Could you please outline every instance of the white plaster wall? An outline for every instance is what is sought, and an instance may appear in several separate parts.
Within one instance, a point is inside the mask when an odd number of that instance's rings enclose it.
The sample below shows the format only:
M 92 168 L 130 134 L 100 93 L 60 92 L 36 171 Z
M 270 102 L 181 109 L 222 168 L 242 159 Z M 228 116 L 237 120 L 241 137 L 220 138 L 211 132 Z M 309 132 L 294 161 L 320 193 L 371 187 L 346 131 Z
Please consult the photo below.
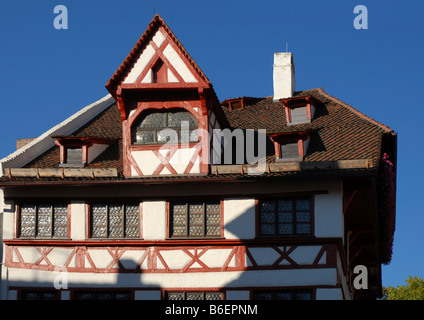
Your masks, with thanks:
M 250 298 L 250 291 L 244 290 L 229 290 L 227 291 L 226 292 L 226 300 L 249 300 Z
M 224 237 L 227 239 L 251 239 L 255 238 L 255 199 L 225 199 L 224 204 Z
M 155 54 L 155 51 L 151 45 L 149 44 L 143 52 L 135 64 L 133 68 L 127 77 L 124 81 L 124 84 L 131 83 L 135 83 L 138 77 L 143 71 L 152 58 Z
M 86 228 L 85 224 L 86 218 L 86 206 L 84 202 L 78 201 L 72 201 L 71 204 L 70 208 L 71 216 L 71 223 L 70 232 L 71 232 L 70 236 L 72 240 L 85 240 L 86 236 L 86 231 L 85 233 Z
M 161 291 L 159 290 L 142 290 L 138 291 L 135 291 L 135 300 L 161 300 Z
M 143 238 L 146 240 L 151 240 L 166 239 L 166 201 L 144 201 L 142 206 L 143 234 Z
M 328 193 L 326 194 L 318 194 L 314 196 L 315 232 L 316 237 L 339 237 L 343 239 L 344 235 L 342 189 L 341 183 L 335 183 L 327 187 Z
M 166 58 L 168 59 L 175 69 L 183 79 L 185 82 L 189 83 L 193 83 L 197 82 L 196 78 L 194 76 L 181 58 L 171 45 L 168 45 L 163 52 Z
M 106 274 L 100 273 L 73 273 L 71 272 L 67 274 L 68 288 L 112 287 L 123 288 L 145 288 L 155 290 L 159 288 L 230 288 L 234 287 L 241 291 L 244 286 L 247 290 L 253 287 L 263 287 L 302 286 L 306 285 L 315 286 L 332 286 L 336 285 L 336 268 L 320 268 L 318 269 L 298 269 L 255 271 L 219 272 L 180 273 L 176 274 L 164 273 L 139 273 L 135 274 L 131 273 L 126 274 L 110 273 Z M 54 272 L 26 269 L 21 269 L 9 268 L 9 286 L 36 287 L 44 287 L 53 285 L 54 281 L 58 274 Z
M 153 152 L 154 151 L 147 150 L 145 151 L 135 151 L 131 153 L 134 159 L 138 165 L 140 169 L 144 175 L 152 175 L 157 168 L 161 162 Z M 137 172 L 133 169 L 132 170 L 132 176 L 138 176 Z

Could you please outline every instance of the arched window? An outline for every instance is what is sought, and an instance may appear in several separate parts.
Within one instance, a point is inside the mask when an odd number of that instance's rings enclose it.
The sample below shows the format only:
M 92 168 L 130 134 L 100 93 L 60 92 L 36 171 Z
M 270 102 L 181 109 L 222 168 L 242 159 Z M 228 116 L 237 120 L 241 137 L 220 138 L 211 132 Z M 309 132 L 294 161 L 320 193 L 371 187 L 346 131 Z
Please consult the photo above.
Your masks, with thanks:
M 150 111 L 143 113 L 139 120 L 132 126 L 132 138 L 133 144 L 163 144 L 169 142 L 185 142 L 185 143 L 198 141 L 198 123 L 195 117 L 189 112 L 185 110 L 177 109 L 176 110 L 154 111 Z

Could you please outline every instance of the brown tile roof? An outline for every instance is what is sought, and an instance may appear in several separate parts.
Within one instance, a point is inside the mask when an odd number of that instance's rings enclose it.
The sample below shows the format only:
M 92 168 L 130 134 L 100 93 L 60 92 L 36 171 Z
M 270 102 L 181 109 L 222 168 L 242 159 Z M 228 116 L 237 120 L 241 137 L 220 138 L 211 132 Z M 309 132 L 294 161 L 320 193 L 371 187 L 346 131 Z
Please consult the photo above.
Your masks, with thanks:
M 106 138 L 114 140 L 107 149 L 89 164 L 88 163 L 87 168 L 117 168 L 119 173 L 123 170 L 122 149 L 122 129 L 119 111 L 115 103 L 113 104 L 75 132 L 71 134 L 71 136 L 80 137 L 88 137 L 93 136 L 102 138 Z M 59 161 L 59 146 L 54 146 L 47 151 L 36 158 L 23 167 L 28 168 L 54 168 L 58 167 Z
M 362 159 L 373 159 L 375 166 L 380 156 L 381 135 L 392 130 L 364 115 L 350 106 L 324 92 L 321 88 L 295 92 L 294 97 L 311 96 L 318 101 L 312 122 L 307 124 L 287 125 L 285 111 L 281 102 L 274 102 L 272 96 L 261 99 L 253 98 L 245 98 L 246 105 L 243 109 L 229 110 L 228 105 L 223 102 L 222 107 L 232 128 L 253 129 L 266 129 L 268 133 L 310 131 L 310 141 L 304 161 L 328 161 Z M 268 149 L 271 153 L 268 158 L 272 158 L 273 149 Z
M 304 175 L 330 175 L 343 173 L 350 175 L 364 174 L 371 171 L 375 172 L 380 156 L 382 134 L 392 132 L 389 128 L 371 119 L 318 88 L 294 93 L 296 97 L 307 96 L 313 96 L 318 102 L 312 123 L 287 126 L 284 108 L 280 102 L 273 102 L 272 97 L 260 98 L 254 98 L 244 97 L 246 104 L 243 109 L 229 110 L 226 104 L 222 102 L 222 110 L 232 128 L 253 129 L 266 129 L 268 133 L 291 132 L 306 130 L 311 132 L 309 145 L 304 161 L 311 162 L 365 159 L 370 159 L 372 164 L 370 170 L 326 170 L 322 173 L 306 172 L 279 173 L 275 172 L 263 174 L 263 177 L 284 177 Z M 114 141 L 106 150 L 89 164 L 86 168 L 117 168 L 119 177 L 114 179 L 122 179 L 123 166 L 122 151 L 122 129 L 119 111 L 117 106 L 114 104 L 75 132 L 71 136 L 84 137 L 92 136 L 113 139 Z M 59 147 L 55 146 L 26 165 L 25 168 L 57 168 L 59 163 Z M 267 141 L 267 162 L 274 162 L 274 146 Z M 155 181 L 173 181 L 171 176 L 152 178 L 142 178 Z M 242 174 L 220 175 L 219 176 L 233 179 L 244 179 Z M 39 181 L 52 181 L 47 178 L 38 178 Z M 189 180 L 188 176 L 182 177 L 175 177 Z M 216 179 L 212 172 L 209 178 Z M 18 182 L 17 177 L 11 179 Z M 3 180 L 8 178 L 3 176 Z

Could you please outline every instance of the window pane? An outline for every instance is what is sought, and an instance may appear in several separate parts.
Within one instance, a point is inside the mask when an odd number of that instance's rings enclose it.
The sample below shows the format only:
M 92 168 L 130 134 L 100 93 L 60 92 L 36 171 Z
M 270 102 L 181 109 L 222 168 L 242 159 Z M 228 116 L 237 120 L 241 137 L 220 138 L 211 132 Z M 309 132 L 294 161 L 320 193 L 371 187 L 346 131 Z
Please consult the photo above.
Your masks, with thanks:
M 295 299 L 298 300 L 312 300 L 312 293 L 310 292 L 303 292 L 299 291 L 301 292 L 297 292 L 293 295 L 295 295 Z
M 271 292 L 254 292 L 253 299 L 256 300 L 272 300 L 273 298 L 273 296 Z
M 197 142 L 198 140 L 198 131 L 197 129 L 195 130 L 190 131 L 190 135 L 189 140 L 191 142 Z
M 35 206 L 31 205 L 25 205 L 21 206 L 21 230 L 20 235 L 24 237 L 35 237 L 35 213 L 36 211 Z
M 125 236 L 128 237 L 139 237 L 139 207 L 138 203 L 133 205 L 126 205 L 125 208 Z
M 281 156 L 283 160 L 298 160 L 299 158 L 298 143 L 296 142 L 292 143 L 281 144 Z
M 292 200 L 279 200 L 278 203 L 278 210 L 281 211 L 290 211 L 290 213 L 293 209 L 293 207 Z
M 67 232 L 68 228 L 68 212 L 67 205 L 55 205 L 54 208 L 54 228 L 53 232 L 55 237 L 66 237 L 68 236 Z
M 153 112 L 143 117 L 138 127 L 143 128 L 163 128 L 165 127 L 164 114 L 163 112 Z
M 180 292 L 168 292 L 167 295 L 167 299 L 170 300 L 184 300 L 184 293 Z
M 209 292 L 205 293 L 205 300 L 222 300 L 222 293 L 218 292 Z
M 309 234 L 311 229 L 310 228 L 310 224 L 302 223 L 300 223 L 296 225 L 296 233 L 299 234 Z
M 76 148 L 66 148 L 66 162 L 69 164 L 81 164 L 82 162 L 82 147 Z
M 296 222 L 309 222 L 310 220 L 310 212 L 302 211 L 298 212 L 296 212 Z
M 206 235 L 209 236 L 220 236 L 221 234 L 220 226 L 218 225 L 207 225 L 206 228 Z
M 187 220 L 186 204 L 174 204 L 172 210 L 172 215 L 173 213 L 172 220 L 173 224 L 172 228 L 172 232 L 171 236 L 187 236 L 186 229 L 186 218 Z
M 158 143 L 162 143 L 171 142 L 177 143 L 179 139 L 178 137 L 178 133 L 176 130 L 170 129 L 166 128 L 168 129 L 163 129 L 157 132 L 157 139 Z
M 137 131 L 136 134 L 135 143 L 139 144 L 143 144 L 154 143 L 155 141 L 154 136 L 154 132 L 152 131 Z
M 109 205 L 109 236 L 112 237 L 123 237 L 123 209 L 122 205 Z
M 268 224 L 262 223 L 260 227 L 260 233 L 263 235 L 270 235 L 275 234 L 275 224 Z
M 290 223 L 292 222 L 293 215 L 292 212 L 279 212 L 279 222 Z
M 275 213 L 273 212 L 267 212 L 265 211 L 260 213 L 260 222 L 265 223 L 275 223 Z
M 107 214 L 106 205 L 98 205 L 96 204 L 91 206 L 92 214 L 92 236 L 95 237 L 107 237 Z
M 262 201 L 261 204 L 260 209 L 262 212 L 264 211 L 271 212 L 269 211 L 274 212 L 275 210 L 275 202 L 273 201 Z
M 39 205 L 38 208 L 37 229 L 37 236 L 46 237 L 50 237 L 51 235 L 51 226 L 52 222 L 51 217 L 51 206 L 45 205 Z
M 291 224 L 279 224 L 279 226 L 278 233 L 282 235 L 292 234 L 293 232 L 293 225 Z
M 194 237 L 202 237 L 204 234 L 203 229 L 203 225 L 190 225 L 189 228 L 189 236 Z
M 191 292 L 186 293 L 186 300 L 203 300 L 203 293 L 199 292 Z
M 179 111 L 175 112 L 169 112 L 168 115 L 168 127 L 179 128 L 181 128 L 182 124 L 182 122 L 187 122 L 183 124 L 186 127 L 192 128 L 196 128 L 198 126 L 196 118 L 189 112 L 187 111 Z
M 300 200 L 296 200 L 295 205 L 296 205 L 296 209 L 297 211 L 301 210 L 308 211 L 310 210 L 310 200 L 306 199 L 298 199 Z

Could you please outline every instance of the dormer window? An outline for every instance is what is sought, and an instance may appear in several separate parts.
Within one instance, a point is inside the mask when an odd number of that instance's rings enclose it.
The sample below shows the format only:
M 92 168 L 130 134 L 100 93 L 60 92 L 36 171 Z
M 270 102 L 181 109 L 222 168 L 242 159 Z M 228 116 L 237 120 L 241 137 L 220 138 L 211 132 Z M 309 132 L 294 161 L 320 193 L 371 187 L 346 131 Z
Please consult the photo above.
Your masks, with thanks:
M 226 101 L 228 104 L 230 110 L 232 110 L 243 109 L 245 105 L 245 99 L 243 98 L 236 98 L 238 99 L 234 99 L 226 100 Z
M 281 100 L 285 110 L 287 122 L 287 125 L 292 125 L 310 123 L 313 118 L 315 110 L 312 97 L 308 96 L 304 97 L 299 97 L 284 99 Z
M 164 144 L 168 142 L 198 142 L 198 123 L 195 117 L 189 112 L 185 110 L 177 109 L 179 110 L 154 111 L 150 111 L 141 116 L 140 120 L 132 127 L 132 138 L 133 144 L 139 144 L 143 145 L 154 144 Z
M 94 137 L 84 137 L 62 136 L 55 136 L 56 142 L 55 142 L 60 148 L 60 159 L 59 167 L 83 167 L 90 163 L 108 147 L 112 141 L 111 139 Z
M 307 132 L 295 132 L 293 133 L 281 133 L 272 135 L 271 139 L 274 143 L 276 161 L 302 161 L 306 154 L 309 141 L 309 136 Z

